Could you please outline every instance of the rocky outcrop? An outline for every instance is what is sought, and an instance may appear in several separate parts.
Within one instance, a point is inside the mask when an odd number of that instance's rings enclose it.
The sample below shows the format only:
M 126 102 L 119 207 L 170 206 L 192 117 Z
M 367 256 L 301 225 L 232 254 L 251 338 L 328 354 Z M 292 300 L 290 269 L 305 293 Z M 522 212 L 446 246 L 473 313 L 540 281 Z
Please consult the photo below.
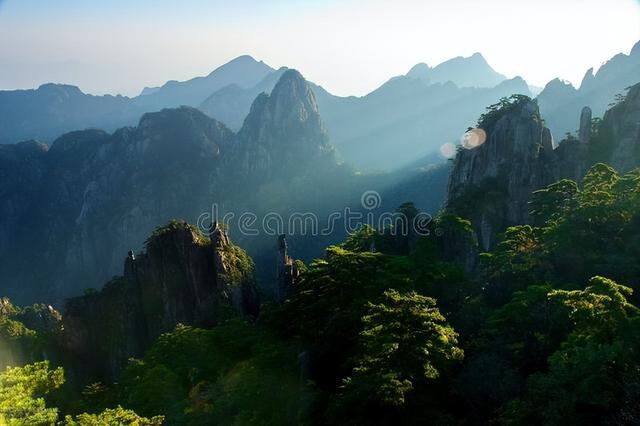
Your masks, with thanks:
M 491 123 L 479 123 L 486 136 L 486 141 L 479 146 L 460 150 L 456 156 L 448 187 L 448 208 L 471 220 L 478 235 L 480 246 L 486 250 L 495 244 L 497 234 L 508 226 L 529 221 L 529 210 L 528 203 L 533 191 L 546 185 L 554 179 L 552 142 L 549 131 L 544 126 L 535 102 L 524 96 L 516 100 Z
M 160 334 L 172 331 L 178 323 L 203 327 L 211 327 L 235 312 L 247 316 L 257 316 L 258 304 L 251 259 L 238 247 L 232 244 L 223 230 L 215 226 L 207 237 L 186 222 L 174 221 L 167 226 L 157 229 L 147 241 L 145 251 L 135 256 L 131 251 L 125 260 L 124 275 L 111 280 L 101 291 L 94 291 L 67 301 L 63 311 L 64 334 L 60 337 L 66 364 L 82 366 L 74 371 L 77 380 L 94 379 L 113 379 L 129 357 L 142 355 L 144 351 Z
M 277 281 L 276 298 L 281 301 L 289 294 L 297 283 L 301 272 L 295 262 L 288 254 L 288 247 L 285 235 L 280 235 L 278 238 Z
M 578 138 L 581 144 L 588 144 L 591 136 L 592 118 L 592 113 L 591 109 L 586 105 L 581 112 L 580 119 L 580 123 L 578 133 Z
M 640 166 L 640 83 L 632 87 L 628 92 L 623 102 L 620 103 L 607 111 L 603 119 L 602 128 L 603 138 L 610 140 L 614 144 L 609 163 L 620 172 L 626 172 Z M 640 51 L 640 46 L 636 48 Z

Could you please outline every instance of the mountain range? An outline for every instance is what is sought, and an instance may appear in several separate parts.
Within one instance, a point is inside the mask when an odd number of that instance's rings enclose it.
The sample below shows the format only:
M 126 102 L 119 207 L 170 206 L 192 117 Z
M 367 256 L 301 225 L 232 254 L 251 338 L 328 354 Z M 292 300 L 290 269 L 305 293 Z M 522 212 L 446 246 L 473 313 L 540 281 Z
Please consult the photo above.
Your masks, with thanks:
M 389 170 L 408 164 L 417 157 L 422 157 L 434 152 L 444 143 L 456 142 L 486 106 L 514 93 L 532 95 L 530 88 L 519 76 L 510 80 L 494 70 L 478 52 L 469 57 L 457 57 L 433 67 L 422 63 L 414 66 L 406 75 L 395 77 L 364 97 L 341 97 L 333 95 L 320 86 L 310 83 L 333 145 L 337 147 L 346 162 L 365 170 Z M 145 88 L 139 96 L 132 98 L 120 96 L 94 96 L 82 93 L 76 86 L 46 84 L 33 90 L 0 91 L 0 143 L 11 143 L 32 139 L 48 143 L 68 131 L 97 127 L 110 133 L 120 127 L 135 125 L 144 113 L 183 105 L 195 107 L 236 131 L 240 129 L 255 98 L 261 93 L 270 93 L 286 67 L 276 70 L 248 56 L 241 56 L 219 67 L 208 75 L 182 82 L 170 81 L 160 87 Z M 591 106 L 595 116 L 600 116 L 615 97 L 631 85 L 640 73 L 640 48 L 637 43 L 629 55 L 619 54 L 606 63 L 595 74 L 590 69 L 578 90 L 559 80 L 551 81 L 538 96 L 541 111 L 556 140 L 572 130 L 582 106 Z

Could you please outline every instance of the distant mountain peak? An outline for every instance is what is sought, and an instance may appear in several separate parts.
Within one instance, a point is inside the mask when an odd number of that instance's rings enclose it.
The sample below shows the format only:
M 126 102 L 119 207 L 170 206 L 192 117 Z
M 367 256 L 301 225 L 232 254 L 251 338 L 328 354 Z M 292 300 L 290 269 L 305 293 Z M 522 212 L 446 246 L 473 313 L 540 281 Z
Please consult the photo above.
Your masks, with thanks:
M 580 85 L 579 87 L 581 90 L 588 89 L 590 84 L 595 80 L 594 69 L 593 67 L 587 70 L 584 75 Z
M 51 83 L 46 83 L 39 86 L 37 90 L 46 91 L 54 91 L 63 92 L 67 94 L 81 94 L 79 95 L 85 94 L 77 86 L 65 84 Z
M 310 86 L 301 73 L 294 69 L 287 69 L 280 77 L 270 95 L 264 93 L 258 96 L 251 107 L 251 111 L 245 123 L 254 121 L 259 116 L 268 115 L 270 124 L 276 128 L 285 128 L 289 130 L 293 126 L 305 124 L 314 127 L 314 132 L 322 133 L 316 98 Z M 266 123 L 261 119 L 262 124 Z
M 633 47 L 630 52 L 629 56 L 636 56 L 636 55 L 640 56 L 640 41 L 638 41 Z
M 295 111 L 299 116 L 298 118 L 303 121 L 318 115 L 318 107 L 316 98 L 309 84 L 305 79 L 300 72 L 294 69 L 288 69 L 283 73 L 270 94 L 270 100 L 274 109 L 274 114 L 281 114 L 285 111 Z M 319 123 L 319 117 L 317 119 Z
M 273 69 L 262 61 L 257 60 L 251 56 L 246 54 L 237 57 L 226 63 L 220 66 L 215 69 L 209 74 L 210 76 L 224 69 L 238 67 L 251 67 L 269 72 L 273 71 Z
M 432 68 L 424 63 L 417 64 L 405 75 L 408 77 L 422 80 L 430 84 L 452 82 L 459 87 L 494 87 L 506 80 L 505 76 L 495 71 L 487 62 L 481 53 L 477 52 L 468 57 L 458 56 L 448 60 Z
M 431 67 L 425 63 L 419 63 L 414 65 L 406 75 L 407 77 L 421 79 L 428 79 L 429 72 L 431 71 Z
M 143 91 L 137 102 L 148 110 L 159 109 L 165 107 L 174 107 L 185 105 L 196 107 L 216 91 L 231 84 L 235 84 L 243 88 L 251 87 L 258 83 L 275 70 L 263 62 L 259 61 L 248 55 L 242 55 L 216 68 L 205 77 L 196 77 L 186 81 L 169 81 L 159 88 L 150 88 Z
M 554 78 L 554 79 L 550 81 L 546 84 L 544 89 L 568 88 L 569 87 L 573 89 L 575 89 L 575 87 L 568 81 L 558 78 Z
M 245 61 L 258 62 L 257 60 L 250 55 L 246 54 L 242 55 L 241 55 L 230 61 L 229 63 L 240 61 Z
M 253 175 L 261 177 L 288 176 L 293 172 L 321 165 L 334 163 L 333 149 L 328 140 L 328 135 L 321 121 L 315 96 L 310 85 L 297 70 L 288 69 L 280 77 L 270 94 L 262 93 L 255 99 L 239 133 L 240 143 L 240 155 L 244 158 L 239 162 L 246 165 L 244 172 L 251 170 Z

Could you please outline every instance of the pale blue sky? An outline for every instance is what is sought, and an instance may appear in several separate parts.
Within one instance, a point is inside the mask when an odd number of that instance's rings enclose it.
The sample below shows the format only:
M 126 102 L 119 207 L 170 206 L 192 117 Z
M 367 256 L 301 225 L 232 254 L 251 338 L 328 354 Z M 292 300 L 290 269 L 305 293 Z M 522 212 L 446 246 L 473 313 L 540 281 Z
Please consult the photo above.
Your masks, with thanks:
M 181 80 L 208 73 L 217 66 L 239 55 L 249 54 L 275 67 L 286 66 L 297 68 L 309 79 L 340 95 L 362 95 L 372 90 L 392 76 L 405 73 L 414 63 L 425 62 L 434 65 L 454 56 L 471 54 L 480 50 L 494 68 L 510 77 L 521 75 L 531 84 L 543 85 L 552 78 L 560 77 L 578 84 L 586 70 L 621 52 L 627 53 L 640 37 L 640 0 L 549 0 L 527 1 L 501 0 L 449 0 L 445 1 L 393 0 L 243 0 L 225 1 L 183 0 L 179 1 L 151 0 L 124 1 L 58 0 L 0 0 L 0 89 L 36 87 L 43 82 L 63 82 L 73 84 L 90 93 L 119 93 L 135 96 L 145 85 L 157 85 L 171 79 Z

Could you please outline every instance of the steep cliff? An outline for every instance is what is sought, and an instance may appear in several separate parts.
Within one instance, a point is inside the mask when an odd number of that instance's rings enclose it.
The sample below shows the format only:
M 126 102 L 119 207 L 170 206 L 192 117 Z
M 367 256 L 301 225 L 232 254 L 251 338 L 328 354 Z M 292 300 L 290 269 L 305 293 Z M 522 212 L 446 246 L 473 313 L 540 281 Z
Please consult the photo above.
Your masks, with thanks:
M 620 172 L 626 172 L 640 165 L 640 82 L 629 90 L 624 100 L 606 112 L 603 119 L 600 130 L 603 138 L 608 138 L 613 144 L 611 155 L 609 163 Z M 640 43 L 637 48 L 640 50 Z
M 89 292 L 83 296 L 70 299 L 66 302 L 63 312 L 64 332 L 60 338 L 66 365 L 83 366 L 74 370 L 77 380 L 88 378 L 113 378 L 129 357 L 142 355 L 144 351 L 160 334 L 171 331 L 179 323 L 204 327 L 211 327 L 235 312 L 247 316 L 257 316 L 258 303 L 253 271 L 253 263 L 243 250 L 231 243 L 223 230 L 215 226 L 207 237 L 185 222 L 173 221 L 166 226 L 157 229 L 147 241 L 145 251 L 137 255 L 130 252 L 125 260 L 123 276 L 113 278 L 100 292 Z
M 478 127 L 482 130 L 481 135 L 486 134 L 486 141 L 478 146 L 467 149 L 462 149 L 458 152 L 450 178 L 448 192 L 448 207 L 472 222 L 477 232 L 481 247 L 487 249 L 494 244 L 496 234 L 510 225 L 529 222 L 528 202 L 533 191 L 542 187 L 554 178 L 552 141 L 550 132 L 544 125 L 535 102 L 526 97 L 518 97 L 491 114 L 487 114 L 480 122 Z

